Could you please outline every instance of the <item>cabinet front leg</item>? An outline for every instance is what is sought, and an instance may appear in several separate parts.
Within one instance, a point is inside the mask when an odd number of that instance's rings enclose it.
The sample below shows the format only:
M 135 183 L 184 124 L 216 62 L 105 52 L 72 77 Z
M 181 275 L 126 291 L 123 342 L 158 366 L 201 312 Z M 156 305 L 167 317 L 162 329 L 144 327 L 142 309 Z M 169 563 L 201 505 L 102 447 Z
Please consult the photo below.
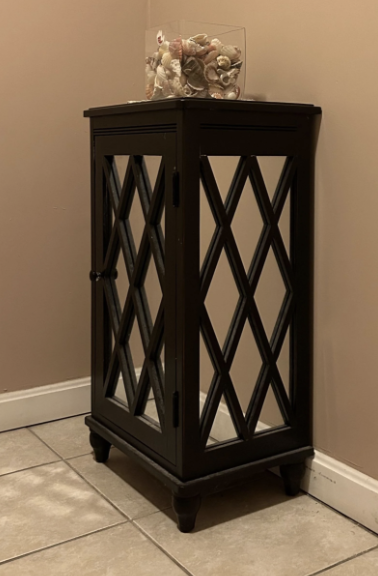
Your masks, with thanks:
M 111 444 L 106 440 L 93 431 L 90 431 L 90 443 L 94 451 L 94 456 L 96 461 L 103 463 L 108 460 Z
M 180 531 L 186 533 L 190 532 L 194 528 L 197 514 L 201 504 L 201 497 L 197 495 L 193 497 L 188 498 L 184 498 L 173 495 L 172 500 L 173 508 L 177 516 L 177 524 Z
M 305 463 L 298 463 L 296 464 L 289 464 L 280 466 L 280 472 L 284 482 L 284 486 L 286 494 L 290 496 L 294 496 L 298 494 L 300 490 L 301 481 L 304 476 L 305 472 Z

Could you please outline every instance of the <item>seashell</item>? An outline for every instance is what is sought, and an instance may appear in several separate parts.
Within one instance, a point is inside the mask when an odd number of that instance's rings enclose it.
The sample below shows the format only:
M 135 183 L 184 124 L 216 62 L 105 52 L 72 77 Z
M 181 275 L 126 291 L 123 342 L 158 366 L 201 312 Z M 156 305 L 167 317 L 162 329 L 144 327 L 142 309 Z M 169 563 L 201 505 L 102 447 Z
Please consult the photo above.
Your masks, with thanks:
M 167 81 L 167 76 L 166 71 L 162 65 L 159 65 L 157 68 L 155 81 L 155 85 L 162 86 L 162 84 L 166 79 Z
M 217 61 L 219 68 L 224 69 L 222 70 L 227 70 L 230 68 L 231 64 L 231 60 L 226 56 L 218 56 Z
M 162 59 L 163 54 L 169 51 L 169 42 L 165 41 L 160 46 L 158 52 L 158 58 Z
M 235 100 L 237 99 L 237 95 L 235 91 L 232 91 L 225 93 L 224 98 L 228 100 Z
M 214 93 L 218 93 L 223 94 L 223 90 L 221 86 L 218 84 L 210 84 L 208 90 L 210 95 L 212 95 Z
M 219 76 L 215 67 L 214 64 L 210 64 L 206 66 L 205 71 L 205 76 L 209 83 L 218 82 L 219 82 Z
M 187 83 L 184 88 L 185 97 L 186 96 L 190 97 L 193 96 L 195 93 L 195 91 L 191 89 L 189 85 Z
M 196 46 L 197 46 L 195 42 L 188 40 L 182 40 L 182 48 L 183 54 L 187 55 L 192 56 L 196 54 Z
M 224 90 L 224 98 L 227 99 L 238 99 L 240 96 L 241 91 L 239 86 L 237 85 L 230 85 L 229 87 Z
M 207 41 L 208 36 L 205 34 L 198 34 L 194 36 L 189 38 L 190 41 L 193 41 L 202 46 L 204 46 Z
M 154 86 L 155 77 L 156 75 L 154 71 L 150 71 L 146 74 L 146 78 L 147 84 Z
M 238 76 L 240 73 L 240 69 L 238 68 L 232 68 L 227 71 L 230 77 L 236 80 Z
M 158 46 L 162 45 L 165 40 L 165 36 L 163 36 L 162 30 L 159 30 L 157 34 L 157 42 Z
M 172 60 L 172 56 L 170 52 L 165 52 L 167 53 L 164 53 L 161 59 L 161 63 L 164 67 L 165 68 L 170 68 L 171 62 Z
M 232 64 L 231 65 L 232 68 L 238 69 L 240 70 L 242 66 L 243 62 L 244 61 L 240 61 L 236 62 Z
M 181 38 L 177 38 L 169 43 L 169 51 L 171 54 L 173 59 L 177 59 L 181 61 L 182 59 L 182 42 Z
M 158 100 L 163 98 L 162 87 L 159 86 L 155 84 L 155 86 L 153 92 L 153 93 L 150 99 L 153 100 Z
M 217 50 L 219 56 L 220 52 L 220 51 L 223 46 L 223 44 L 219 39 L 215 38 L 216 39 L 212 39 L 210 45 L 214 47 L 215 50 Z
M 145 61 L 146 63 L 146 71 L 147 73 L 147 68 L 149 68 L 152 70 L 156 70 L 157 64 L 158 53 L 157 52 L 151 57 L 147 57 Z
M 220 75 L 220 80 L 222 85 L 225 87 L 229 86 L 231 83 L 231 78 L 228 74 L 224 74 L 224 73 Z
M 236 46 L 226 45 L 227 46 L 222 46 L 220 49 L 220 54 L 224 56 L 227 56 L 231 61 L 232 62 L 238 61 L 240 58 L 241 54 L 241 50 Z
M 164 80 L 162 84 L 162 93 L 165 98 L 171 95 L 172 94 L 171 87 L 169 80 Z
M 188 79 L 188 84 L 195 90 L 202 90 L 207 88 L 208 83 L 205 77 L 205 64 L 199 59 L 189 57 L 186 62 L 182 69 L 182 70 Z
M 150 84 L 147 84 L 146 86 L 145 93 L 148 100 L 151 100 L 154 90 L 154 86 Z
M 185 86 L 187 83 L 187 78 L 185 74 L 183 73 L 181 73 L 180 80 L 182 86 Z
M 173 74 L 179 77 L 181 76 L 182 69 L 181 71 L 181 65 L 178 59 L 172 59 L 170 65 L 170 69 L 171 69 Z
M 191 84 L 189 80 L 187 84 L 189 86 L 193 93 L 194 92 L 199 92 L 197 91 L 203 92 L 201 91 L 205 90 L 205 86 L 204 85 L 200 86 L 198 84 L 196 85 Z
M 206 98 L 208 97 L 208 93 L 207 89 L 205 89 L 201 91 L 197 91 L 193 96 L 193 97 L 198 98 Z
M 218 57 L 218 53 L 217 50 L 210 50 L 206 56 L 205 55 L 204 62 L 206 64 L 208 64 L 213 61 Z
M 215 92 L 211 94 L 211 97 L 217 99 L 223 99 L 223 95 L 222 94 L 218 92 Z
M 208 47 L 207 45 L 203 46 L 197 45 L 196 52 L 196 56 L 201 57 L 207 55 L 208 51 Z
M 185 96 L 185 89 L 182 85 L 180 80 L 181 79 L 176 76 L 173 80 L 170 81 L 170 85 L 173 92 L 175 96 Z

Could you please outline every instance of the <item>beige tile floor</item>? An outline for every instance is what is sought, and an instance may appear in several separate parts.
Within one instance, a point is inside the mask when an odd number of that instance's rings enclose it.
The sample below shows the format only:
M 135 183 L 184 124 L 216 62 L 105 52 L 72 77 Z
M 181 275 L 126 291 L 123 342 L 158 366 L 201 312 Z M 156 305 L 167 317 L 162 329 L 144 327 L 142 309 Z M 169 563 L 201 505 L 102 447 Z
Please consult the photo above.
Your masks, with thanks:
M 309 576 L 376 576 L 378 572 L 378 537 L 305 494 L 290 499 L 284 495 L 280 479 L 269 473 L 258 475 L 243 487 L 204 499 L 195 531 L 188 535 L 177 531 L 170 506 L 170 496 L 163 486 L 114 448 L 106 465 L 96 463 L 91 454 L 84 418 L 80 416 L 29 428 L 0 434 L 0 576 L 123 576 L 127 574 L 134 576 Z

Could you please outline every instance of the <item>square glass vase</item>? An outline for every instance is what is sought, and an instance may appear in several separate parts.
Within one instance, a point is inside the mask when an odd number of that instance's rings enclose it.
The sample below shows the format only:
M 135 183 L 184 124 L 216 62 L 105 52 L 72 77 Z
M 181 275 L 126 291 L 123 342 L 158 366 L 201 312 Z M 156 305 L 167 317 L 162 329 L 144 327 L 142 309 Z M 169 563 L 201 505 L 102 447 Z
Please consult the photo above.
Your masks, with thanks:
M 246 51 L 245 28 L 220 24 L 215 24 L 178 20 L 147 29 L 145 33 L 145 66 L 146 84 L 145 93 L 147 100 L 159 100 L 169 98 L 209 98 L 231 100 L 242 99 L 244 95 L 245 79 Z

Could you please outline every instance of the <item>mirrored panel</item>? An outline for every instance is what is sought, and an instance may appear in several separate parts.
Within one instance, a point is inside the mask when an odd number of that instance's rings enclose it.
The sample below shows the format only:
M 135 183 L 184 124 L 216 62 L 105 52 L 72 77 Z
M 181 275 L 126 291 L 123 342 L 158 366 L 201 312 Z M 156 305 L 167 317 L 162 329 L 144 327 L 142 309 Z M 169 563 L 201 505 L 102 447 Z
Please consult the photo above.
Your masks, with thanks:
M 286 291 L 286 289 L 272 248 L 270 248 L 267 255 L 255 293 L 255 299 L 264 328 L 268 339 L 270 339 L 279 316 L 279 315 Z
M 227 198 L 239 160 L 239 156 L 209 156 L 208 159 L 221 197 L 224 204 Z
M 272 203 L 283 169 L 286 160 L 286 156 L 258 156 L 257 158 L 263 178 L 269 197 Z
M 247 427 L 258 419 L 256 432 L 285 425 L 285 419 L 290 412 L 289 399 L 290 378 L 289 369 L 290 362 L 289 335 L 285 337 L 277 362 L 283 386 L 278 390 L 275 384 L 264 379 L 269 375 L 266 364 L 267 352 L 264 347 L 273 345 L 272 336 L 275 329 L 283 323 L 278 323 L 287 291 L 282 275 L 282 261 L 279 267 L 272 241 L 278 233 L 273 231 L 275 225 L 266 206 L 267 196 L 276 210 L 278 198 L 283 199 L 281 181 L 282 170 L 286 168 L 285 157 L 253 157 L 247 158 L 201 157 L 202 181 L 200 188 L 200 256 L 201 282 L 208 288 L 203 301 L 211 326 L 204 319 L 201 324 L 200 349 L 200 412 L 202 439 L 208 448 L 219 442 L 239 440 L 254 432 Z M 290 251 L 290 191 L 280 217 L 279 226 L 288 255 Z M 255 322 L 256 309 L 253 300 L 256 304 L 263 326 Z M 253 410 L 252 397 L 262 402 L 261 414 L 258 402 Z M 237 246 L 229 244 L 230 230 Z M 263 177 L 265 187 L 257 184 Z M 271 226 L 272 238 L 267 234 Z M 227 394 L 227 403 L 225 399 L 225 381 Z M 238 422 L 236 429 L 233 422 Z

